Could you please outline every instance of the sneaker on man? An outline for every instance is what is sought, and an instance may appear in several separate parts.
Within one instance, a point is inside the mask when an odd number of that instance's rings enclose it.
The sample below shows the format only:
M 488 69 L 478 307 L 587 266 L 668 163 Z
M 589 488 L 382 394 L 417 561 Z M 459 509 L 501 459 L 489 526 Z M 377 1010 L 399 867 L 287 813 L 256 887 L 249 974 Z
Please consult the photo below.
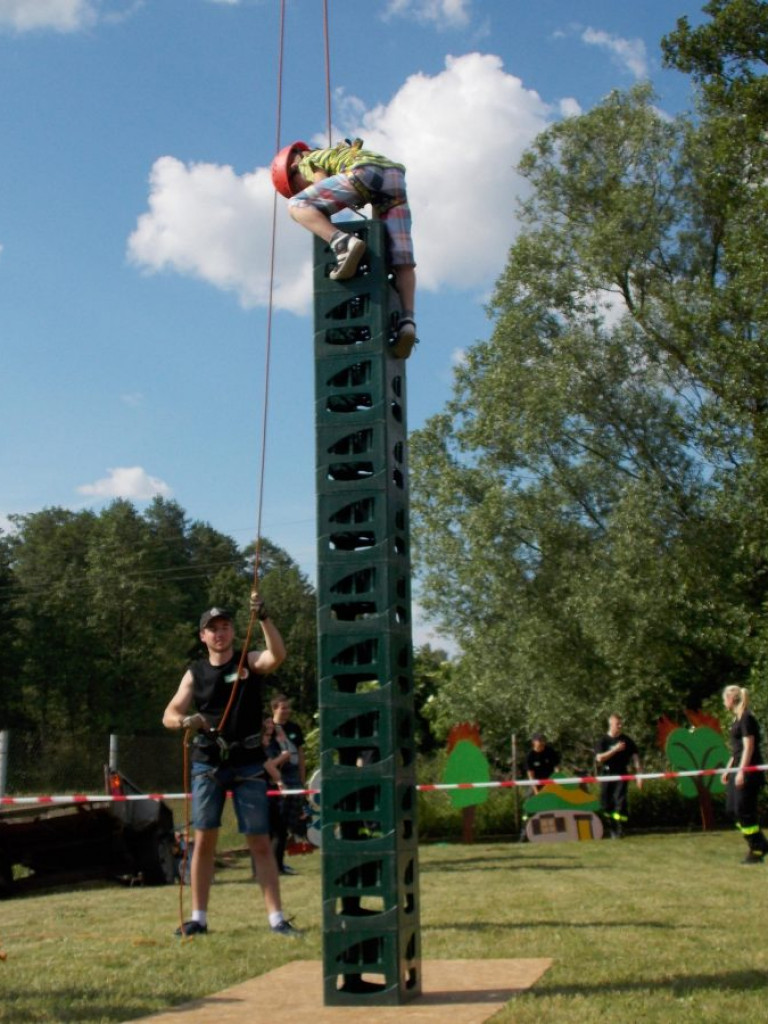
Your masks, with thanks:
M 299 874 L 298 871 L 287 865 L 283 865 L 279 870 L 279 874 L 286 876 L 295 876 Z
M 337 260 L 337 265 L 329 274 L 330 278 L 337 281 L 346 280 L 352 277 L 357 269 L 359 262 L 366 250 L 366 244 L 362 239 L 342 231 L 342 237 L 331 244 L 331 248 Z
M 303 938 L 303 932 L 293 926 L 289 920 L 283 919 L 278 924 L 270 926 L 273 933 L 285 936 L 291 938 Z
M 189 937 L 200 934 L 207 934 L 207 925 L 204 925 L 197 921 L 193 920 L 190 920 L 185 922 L 175 930 L 174 934 L 177 936 Z
M 400 359 L 408 359 L 414 346 L 417 342 L 416 333 L 416 324 L 412 318 L 408 317 L 400 319 L 398 326 L 398 333 L 391 347 L 392 355 Z

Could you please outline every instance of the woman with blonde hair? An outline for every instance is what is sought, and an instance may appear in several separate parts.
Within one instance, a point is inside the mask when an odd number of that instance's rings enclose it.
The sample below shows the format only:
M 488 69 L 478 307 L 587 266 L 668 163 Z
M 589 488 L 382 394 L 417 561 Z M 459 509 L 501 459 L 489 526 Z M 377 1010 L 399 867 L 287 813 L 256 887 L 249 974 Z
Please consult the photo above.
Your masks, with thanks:
M 727 810 L 733 817 L 749 848 L 743 863 L 748 864 L 762 863 L 768 848 L 768 842 L 759 825 L 757 804 L 759 792 L 764 782 L 764 773 L 753 768 L 762 764 L 760 745 L 760 730 L 757 720 L 749 709 L 749 696 L 747 690 L 737 685 L 728 685 L 723 692 L 723 702 L 726 709 L 734 715 L 730 733 L 732 755 L 721 778 L 727 789 Z

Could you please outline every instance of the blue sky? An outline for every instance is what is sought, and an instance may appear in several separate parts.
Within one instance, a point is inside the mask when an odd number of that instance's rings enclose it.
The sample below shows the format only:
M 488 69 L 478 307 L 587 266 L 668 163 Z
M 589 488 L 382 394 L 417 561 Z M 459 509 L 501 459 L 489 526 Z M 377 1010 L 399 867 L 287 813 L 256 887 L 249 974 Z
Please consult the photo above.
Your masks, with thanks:
M 263 415 L 273 196 L 268 171 L 278 137 L 277 107 L 279 0 L 0 0 L 0 416 L 0 529 L 11 515 L 56 506 L 97 509 L 119 496 L 143 508 L 155 493 L 176 499 L 192 519 L 204 520 L 245 546 L 256 534 Z M 450 394 L 453 368 L 465 349 L 492 329 L 483 308 L 515 236 L 519 181 L 514 165 L 537 132 L 559 118 L 587 110 L 612 89 L 650 78 L 658 92 L 660 107 L 672 113 L 690 105 L 689 80 L 660 66 L 659 41 L 682 13 L 699 23 L 702 3 L 682 0 L 328 0 L 334 140 L 349 135 L 407 164 L 419 282 L 417 310 L 421 342 L 408 364 L 410 429 L 441 410 Z M 314 444 L 310 236 L 290 220 L 280 199 L 277 232 L 262 533 L 287 550 L 313 580 L 315 573 Z M 287 0 L 280 141 L 327 142 L 322 0 Z

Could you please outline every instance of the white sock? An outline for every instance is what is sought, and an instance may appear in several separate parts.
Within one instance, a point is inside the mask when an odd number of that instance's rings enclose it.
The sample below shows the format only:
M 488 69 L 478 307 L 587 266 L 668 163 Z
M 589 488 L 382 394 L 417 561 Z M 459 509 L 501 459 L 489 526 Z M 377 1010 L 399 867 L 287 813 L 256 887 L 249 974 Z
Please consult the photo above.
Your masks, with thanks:
M 270 912 L 268 916 L 270 927 L 274 927 L 280 924 L 284 919 L 282 911 L 277 911 L 273 912 Z
M 207 911 L 203 910 L 194 910 L 192 913 L 192 920 L 198 923 L 203 926 L 207 926 Z

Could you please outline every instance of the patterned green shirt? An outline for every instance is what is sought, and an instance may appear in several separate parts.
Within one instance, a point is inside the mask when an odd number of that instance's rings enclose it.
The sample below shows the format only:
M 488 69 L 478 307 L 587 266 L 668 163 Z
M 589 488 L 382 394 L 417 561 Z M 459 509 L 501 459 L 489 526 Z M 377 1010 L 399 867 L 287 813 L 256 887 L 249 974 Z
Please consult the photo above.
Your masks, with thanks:
M 394 162 L 379 154 L 364 149 L 354 145 L 347 145 L 340 143 L 335 147 L 307 152 L 299 162 L 299 171 L 306 180 L 313 181 L 316 171 L 323 171 L 327 177 L 341 173 L 347 172 L 363 165 L 372 165 L 395 168 L 405 171 L 404 165 Z

